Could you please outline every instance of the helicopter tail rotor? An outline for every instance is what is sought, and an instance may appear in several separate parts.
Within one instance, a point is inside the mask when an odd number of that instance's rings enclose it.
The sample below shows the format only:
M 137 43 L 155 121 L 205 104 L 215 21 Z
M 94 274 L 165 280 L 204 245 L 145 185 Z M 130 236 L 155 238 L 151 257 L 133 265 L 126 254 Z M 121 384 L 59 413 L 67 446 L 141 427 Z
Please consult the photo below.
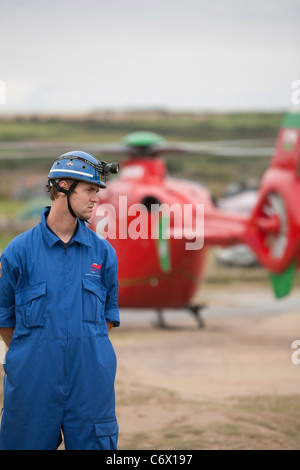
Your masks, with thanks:
M 258 201 L 249 220 L 244 239 L 247 244 L 252 248 L 260 262 L 273 273 L 271 277 L 275 293 L 283 297 L 284 292 L 279 293 L 278 286 L 283 280 L 282 276 L 290 278 L 297 266 L 300 254 L 300 219 L 299 215 L 300 183 L 300 114 L 289 114 L 285 119 L 283 126 L 279 134 L 275 151 L 271 164 L 264 177 L 260 186 Z M 291 287 L 290 279 L 285 290 L 289 291 Z

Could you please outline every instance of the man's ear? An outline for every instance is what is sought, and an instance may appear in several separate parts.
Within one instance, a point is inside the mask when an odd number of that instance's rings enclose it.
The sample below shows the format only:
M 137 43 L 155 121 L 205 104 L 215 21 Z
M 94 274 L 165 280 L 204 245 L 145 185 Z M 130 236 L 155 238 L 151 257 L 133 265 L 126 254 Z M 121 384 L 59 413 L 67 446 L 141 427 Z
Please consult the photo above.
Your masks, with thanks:
M 69 188 L 69 183 L 65 180 L 60 180 L 59 182 L 59 186 L 63 188 L 64 189 L 68 190 Z M 61 195 L 65 196 L 67 195 L 61 192 L 60 193 Z

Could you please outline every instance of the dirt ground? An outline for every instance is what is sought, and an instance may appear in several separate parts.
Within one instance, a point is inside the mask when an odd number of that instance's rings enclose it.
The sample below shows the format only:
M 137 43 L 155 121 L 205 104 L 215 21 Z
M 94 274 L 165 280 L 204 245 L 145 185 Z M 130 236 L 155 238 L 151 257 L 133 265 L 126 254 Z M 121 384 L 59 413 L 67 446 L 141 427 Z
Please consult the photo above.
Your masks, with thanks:
M 170 328 L 156 329 L 148 320 L 135 322 L 133 314 L 129 320 L 121 310 L 122 326 L 113 330 L 111 337 L 118 359 L 116 386 L 117 412 L 120 428 L 119 449 L 300 449 L 300 364 L 293 364 L 292 355 L 295 350 L 291 348 L 292 342 L 300 337 L 300 308 L 287 308 L 276 313 L 262 314 L 245 309 L 246 301 L 243 303 L 243 315 L 210 317 L 208 308 L 204 329 L 200 329 L 190 315 L 178 316 L 174 314 L 168 322 Z M 215 299 L 215 303 L 225 302 L 224 291 L 212 290 L 211 300 Z M 300 289 L 293 300 L 300 306 Z M 237 308 L 238 293 L 235 291 L 234 301 Z M 256 296 L 263 295 L 263 291 L 258 291 Z M 227 309 L 230 303 L 227 296 Z
M 199 329 L 192 318 L 173 320 L 171 329 L 159 330 L 148 324 L 127 324 L 113 331 L 111 336 L 118 358 L 118 367 L 116 383 L 117 401 L 117 412 L 120 426 L 119 449 L 300 449 L 300 365 L 292 363 L 292 355 L 296 350 L 291 348 L 292 341 L 300 338 L 300 292 L 298 292 L 299 308 L 274 314 L 259 315 L 257 311 L 241 316 L 210 318 L 208 310 L 205 329 Z M 216 290 L 215 299 L 219 296 Z

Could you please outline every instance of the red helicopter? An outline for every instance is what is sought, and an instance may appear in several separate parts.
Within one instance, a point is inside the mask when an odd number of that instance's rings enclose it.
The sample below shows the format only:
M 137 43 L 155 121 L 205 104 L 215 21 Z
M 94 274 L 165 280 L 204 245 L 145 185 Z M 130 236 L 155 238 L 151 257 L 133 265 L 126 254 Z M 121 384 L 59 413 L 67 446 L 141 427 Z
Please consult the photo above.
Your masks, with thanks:
M 207 251 L 211 245 L 227 246 L 239 243 L 247 244 L 255 254 L 260 263 L 270 271 L 275 295 L 279 297 L 287 295 L 291 288 L 294 274 L 300 263 L 300 146 L 300 113 L 290 113 L 285 117 L 270 165 L 263 177 L 259 189 L 258 200 L 250 216 L 222 211 L 215 206 L 207 189 L 197 183 L 169 176 L 164 162 L 160 157 L 163 153 L 213 151 L 209 148 L 189 145 L 169 145 L 157 134 L 146 132 L 132 133 L 125 138 L 125 145 L 113 151 L 99 147 L 106 153 L 125 153 L 129 158 L 123 163 L 119 176 L 107 183 L 107 191 L 101 192 L 99 203 L 95 208 L 90 223 L 90 228 L 108 239 L 117 252 L 119 264 L 119 291 L 120 307 L 157 309 L 162 327 L 162 309 L 187 307 L 196 317 L 202 327 L 201 305 L 192 305 L 190 301 L 203 280 Z M 251 148 L 245 151 L 251 156 Z M 216 152 L 226 154 L 224 149 Z M 260 149 L 257 153 L 262 154 L 264 150 Z
M 288 113 L 279 132 L 273 156 L 260 184 L 257 201 L 250 215 L 223 211 L 216 207 L 208 190 L 200 184 L 168 175 L 165 163 L 160 156 L 168 153 L 175 154 L 200 153 L 221 155 L 271 155 L 273 148 L 252 148 L 244 141 L 239 142 L 244 148 L 235 147 L 236 142 L 203 142 L 195 144 L 169 144 L 161 137 L 150 132 L 137 132 L 127 135 L 123 144 L 83 144 L 83 149 L 96 155 L 100 152 L 106 155 L 116 154 L 125 154 L 128 158 L 122 165 L 119 175 L 107 183 L 107 190 L 101 191 L 99 203 L 95 208 L 90 223 L 90 228 L 109 240 L 117 252 L 119 264 L 120 307 L 156 309 L 159 315 L 159 324 L 163 326 L 162 309 L 186 307 L 198 320 L 202 327 L 201 305 L 194 305 L 190 302 L 203 281 L 207 251 L 212 245 L 228 246 L 242 243 L 249 246 L 260 263 L 268 269 L 276 298 L 287 295 L 291 290 L 295 273 L 300 263 L 300 155 L 300 113 Z M 0 159 L 15 158 L 32 158 L 53 158 L 53 152 L 59 153 L 70 149 L 70 144 L 45 144 L 41 154 L 42 143 L 30 142 L 14 143 L 0 142 Z

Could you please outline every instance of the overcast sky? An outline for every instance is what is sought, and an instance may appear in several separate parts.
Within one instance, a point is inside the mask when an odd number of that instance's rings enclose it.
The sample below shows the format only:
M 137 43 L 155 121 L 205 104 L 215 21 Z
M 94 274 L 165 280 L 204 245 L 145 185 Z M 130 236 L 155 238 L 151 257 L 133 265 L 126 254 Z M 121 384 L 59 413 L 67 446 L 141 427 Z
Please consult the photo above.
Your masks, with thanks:
M 291 108 L 292 82 L 300 79 L 300 0 L 88 0 L 0 0 L 0 81 L 6 85 L 5 104 L 0 104 L 0 113 L 14 112 L 33 112 L 81 111 L 111 108 L 115 109 L 157 107 L 174 110 L 246 110 L 251 109 L 274 110 Z

